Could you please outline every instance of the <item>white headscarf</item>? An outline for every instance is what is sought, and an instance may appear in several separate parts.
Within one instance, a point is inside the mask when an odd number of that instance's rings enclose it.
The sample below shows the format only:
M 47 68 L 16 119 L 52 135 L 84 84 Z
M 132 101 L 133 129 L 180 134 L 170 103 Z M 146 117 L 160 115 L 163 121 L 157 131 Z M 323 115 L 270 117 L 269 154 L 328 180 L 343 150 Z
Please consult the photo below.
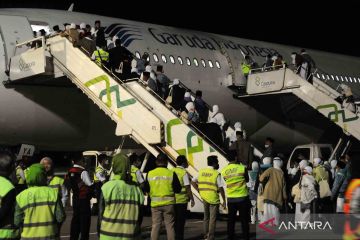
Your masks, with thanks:
M 219 106 L 218 105 L 214 105 L 212 110 L 212 114 L 214 117 L 215 114 L 219 112 Z
M 333 159 L 332 161 L 331 159 L 330 165 L 332 169 L 335 169 L 337 165 L 337 160 Z
M 146 73 L 147 72 L 151 72 L 150 73 L 152 72 L 152 68 L 151 65 L 147 65 L 145 68 Z
M 273 163 L 273 167 L 277 169 L 281 169 L 282 165 L 282 162 L 280 158 L 274 158 Z
M 186 98 L 190 98 L 191 97 L 190 92 L 185 92 L 184 97 Z
M 236 122 L 234 125 L 235 132 L 238 131 L 242 131 L 242 126 L 241 122 Z
M 180 80 L 176 78 L 173 80 L 173 85 L 178 85 L 180 82 Z
M 271 164 L 272 160 L 272 158 L 270 157 L 266 157 L 262 160 L 263 162 L 263 164 Z
M 258 171 L 259 169 L 259 163 L 257 161 L 253 161 L 252 164 L 252 170 L 254 171 Z
M 320 158 L 314 158 L 313 162 L 313 166 L 316 167 L 320 164 L 321 160 Z
M 76 24 L 75 23 L 71 23 L 70 28 L 71 29 L 76 29 Z
M 299 166 L 302 171 L 305 167 L 309 166 L 308 165 L 308 161 L 306 160 L 302 160 L 301 162 L 300 160 Z
M 85 23 L 81 23 L 80 25 L 80 29 L 85 29 L 86 28 L 86 24 Z
M 185 106 L 185 107 L 188 111 L 189 112 L 194 112 L 195 111 L 195 107 L 193 102 L 188 102 Z

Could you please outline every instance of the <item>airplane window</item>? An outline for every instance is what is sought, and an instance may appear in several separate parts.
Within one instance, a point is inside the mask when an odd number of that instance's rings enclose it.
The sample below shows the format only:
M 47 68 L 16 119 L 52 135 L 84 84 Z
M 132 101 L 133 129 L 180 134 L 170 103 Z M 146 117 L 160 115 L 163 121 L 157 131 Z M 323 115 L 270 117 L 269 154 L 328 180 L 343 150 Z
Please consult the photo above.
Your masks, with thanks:
M 167 59 L 165 55 L 162 54 L 161 57 L 163 62 L 166 63 L 167 63 Z
M 330 76 L 328 74 L 327 76 L 327 80 L 330 80 Z
M 219 62 L 217 60 L 215 63 L 218 69 L 222 68 L 221 67 Z
M 352 78 L 350 76 L 349 78 L 350 82 L 352 82 Z
M 181 66 L 183 63 L 183 61 L 181 57 L 179 55 L 178 58 L 177 58 L 179 63 L 180 63 Z
M 172 64 L 175 64 L 175 60 L 173 56 L 171 54 L 169 57 Z
M 325 77 L 323 73 L 322 75 L 322 79 L 325 80 Z
M 336 80 L 339 81 L 339 77 L 337 76 L 336 75 Z
M 334 76 L 332 74 L 331 76 L 332 80 L 334 80 Z
M 206 63 L 205 60 L 201 59 L 201 64 L 202 62 L 203 67 L 206 67 Z
M 341 76 L 340 76 L 342 81 L 344 81 L 343 77 Z
M 193 60 L 195 66 L 198 67 L 199 64 L 198 63 L 197 59 L 195 57 Z
M 154 61 L 157 62 L 159 61 L 157 54 L 154 53 L 153 56 Z
M 186 61 L 188 66 L 192 65 L 191 64 L 191 62 L 189 58 L 187 57 L 186 56 Z
M 347 83 L 348 81 L 348 79 L 345 75 L 345 79 Z
M 139 60 L 141 57 L 141 56 L 139 52 L 137 51 L 136 50 L 135 55 Z
M 320 76 L 317 72 L 317 78 L 320 79 Z
M 211 60 L 209 60 L 208 63 L 210 68 L 213 68 L 213 64 Z

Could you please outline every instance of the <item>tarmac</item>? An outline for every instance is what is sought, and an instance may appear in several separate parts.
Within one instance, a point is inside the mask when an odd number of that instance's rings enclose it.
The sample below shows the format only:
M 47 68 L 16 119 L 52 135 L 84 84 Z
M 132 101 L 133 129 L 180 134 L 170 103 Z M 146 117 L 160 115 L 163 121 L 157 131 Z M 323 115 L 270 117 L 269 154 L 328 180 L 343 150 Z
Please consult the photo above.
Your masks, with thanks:
M 204 239 L 203 234 L 203 227 L 202 214 L 195 214 L 197 215 L 192 215 L 187 219 L 185 227 L 185 240 L 197 240 Z M 215 237 L 216 239 L 223 240 L 227 239 L 227 233 L 226 235 L 227 227 L 226 216 L 220 216 L 217 221 Z M 70 239 L 70 225 L 72 217 L 72 211 L 69 207 L 66 212 L 67 217 L 61 229 L 61 239 Z M 150 239 L 151 227 L 151 216 L 145 216 L 142 225 L 142 239 Z M 97 216 L 92 216 L 90 230 L 90 240 L 98 239 L 97 232 Z M 241 230 L 241 225 L 239 221 L 238 221 L 235 228 L 236 229 L 237 239 L 242 239 Z M 250 225 L 251 239 L 255 239 L 255 225 Z M 161 233 L 160 240 L 166 240 L 166 232 L 163 226 Z

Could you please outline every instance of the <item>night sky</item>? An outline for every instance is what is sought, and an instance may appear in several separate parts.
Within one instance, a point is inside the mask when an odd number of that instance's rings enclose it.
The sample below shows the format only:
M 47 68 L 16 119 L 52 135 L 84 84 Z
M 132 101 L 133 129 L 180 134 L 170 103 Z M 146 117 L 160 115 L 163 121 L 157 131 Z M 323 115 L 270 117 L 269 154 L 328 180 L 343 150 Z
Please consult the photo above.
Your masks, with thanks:
M 101 0 L 76 1 L 66 0 L 59 1 L 21 0 L 0 0 L 0 7 L 48 8 L 59 9 L 67 9 L 71 3 L 75 3 L 74 11 L 85 12 L 127 19 L 197 30 L 246 38 L 322 50 L 356 56 L 360 56 L 360 26 L 360 1 L 312 1 L 269 1 L 265 4 L 260 1 L 247 1 L 243 0 L 230 2 L 216 0 L 200 1 L 188 1 L 170 0 L 164 1 L 116 0 L 122 7 L 114 7 L 113 1 Z M 314 2 L 323 3 L 320 5 L 312 6 Z

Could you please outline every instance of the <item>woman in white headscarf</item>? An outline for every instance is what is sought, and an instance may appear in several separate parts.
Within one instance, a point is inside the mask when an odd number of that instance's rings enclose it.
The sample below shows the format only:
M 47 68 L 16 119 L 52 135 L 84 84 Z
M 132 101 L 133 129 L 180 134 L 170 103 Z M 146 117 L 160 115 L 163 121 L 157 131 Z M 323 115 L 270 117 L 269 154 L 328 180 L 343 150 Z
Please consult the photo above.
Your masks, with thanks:
M 219 107 L 218 105 L 214 105 L 212 111 L 209 115 L 209 119 L 208 122 L 212 122 L 217 123 L 220 127 L 222 129 L 225 123 L 225 119 L 223 114 L 219 112 Z
M 318 197 L 318 193 L 316 189 L 316 183 L 315 179 L 312 174 L 312 169 L 310 166 L 306 166 L 303 170 L 303 174 L 301 178 L 300 187 L 300 202 L 296 203 L 295 216 L 295 222 L 303 221 L 307 222 L 310 221 L 310 215 L 311 213 L 316 200 Z
M 193 102 L 188 102 L 185 107 L 187 111 L 187 120 L 191 123 L 197 123 L 199 120 L 199 116 L 195 109 L 195 106 Z

